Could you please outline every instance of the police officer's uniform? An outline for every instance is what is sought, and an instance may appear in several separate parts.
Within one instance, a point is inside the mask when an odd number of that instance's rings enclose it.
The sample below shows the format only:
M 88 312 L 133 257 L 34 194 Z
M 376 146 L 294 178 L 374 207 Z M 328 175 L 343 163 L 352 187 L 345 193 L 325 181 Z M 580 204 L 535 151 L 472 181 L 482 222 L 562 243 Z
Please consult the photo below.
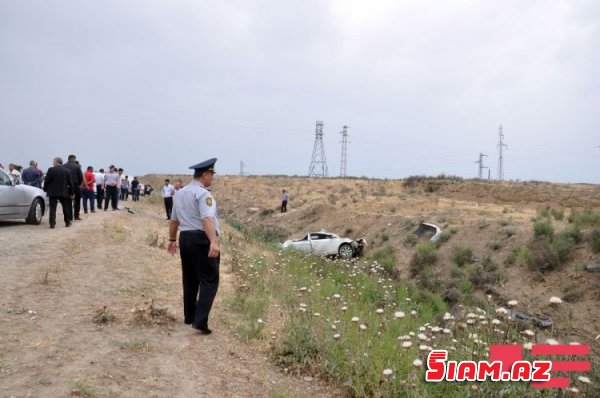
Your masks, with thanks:
M 218 289 L 220 257 L 208 258 L 210 242 L 204 230 L 202 219 L 208 217 L 213 217 L 217 235 L 219 235 L 219 221 L 216 202 L 211 193 L 197 179 L 175 193 L 171 220 L 179 222 L 180 233 L 179 238 L 180 254 L 182 266 L 184 313 L 184 321 L 202 331 L 210 333 L 208 326 L 208 319 L 211 308 Z M 197 169 L 214 171 L 215 158 L 190 167 L 190 169 Z

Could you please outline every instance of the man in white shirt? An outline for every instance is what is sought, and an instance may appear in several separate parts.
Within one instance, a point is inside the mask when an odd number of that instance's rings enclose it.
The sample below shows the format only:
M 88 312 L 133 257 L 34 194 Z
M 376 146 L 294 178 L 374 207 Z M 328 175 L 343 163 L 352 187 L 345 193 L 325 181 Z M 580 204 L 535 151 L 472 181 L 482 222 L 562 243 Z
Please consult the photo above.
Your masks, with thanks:
M 105 181 L 105 176 L 104 178 L 105 173 L 103 168 L 102 168 L 97 172 L 93 174 L 95 174 L 96 182 L 97 207 L 99 210 L 103 208 L 102 205 L 105 195 L 105 189 L 104 185 Z
M 173 185 L 171 185 L 169 179 L 165 179 L 164 184 L 161 189 L 161 196 L 163 197 L 167 218 L 167 220 L 170 220 L 173 206 L 173 196 L 175 192 Z

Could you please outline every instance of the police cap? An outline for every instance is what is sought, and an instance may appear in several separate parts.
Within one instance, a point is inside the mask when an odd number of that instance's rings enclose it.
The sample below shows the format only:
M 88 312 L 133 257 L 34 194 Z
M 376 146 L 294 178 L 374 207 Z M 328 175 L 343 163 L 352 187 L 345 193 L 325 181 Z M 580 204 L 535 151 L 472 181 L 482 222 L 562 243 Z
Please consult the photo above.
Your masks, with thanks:
M 190 169 L 194 169 L 196 172 L 200 172 L 207 171 L 215 172 L 214 166 L 217 160 L 217 158 L 212 158 L 210 159 L 205 161 L 189 167 Z

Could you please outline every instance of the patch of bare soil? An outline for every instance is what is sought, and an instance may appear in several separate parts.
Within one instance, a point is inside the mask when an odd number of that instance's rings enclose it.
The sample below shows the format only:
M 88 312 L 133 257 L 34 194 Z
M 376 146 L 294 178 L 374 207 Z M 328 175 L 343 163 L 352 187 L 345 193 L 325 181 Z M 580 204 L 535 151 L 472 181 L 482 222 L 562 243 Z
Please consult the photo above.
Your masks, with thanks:
M 46 216 L 40 226 L 32 226 L 21 223 L 0 223 L 0 396 L 13 397 L 188 397 L 192 396 L 213 397 L 331 396 L 339 394 L 334 387 L 285 375 L 270 363 L 264 343 L 246 344 L 235 338 L 228 321 L 234 315 L 224 304 L 232 292 L 227 251 L 222 261 L 221 282 L 211 323 L 214 333 L 208 337 L 200 334 L 182 321 L 180 258 L 168 255 L 164 246 L 168 225 L 161 208 L 144 199 L 138 204 L 126 203 L 135 209 L 135 215 L 124 211 L 89 214 L 68 229 L 59 223 L 54 231 L 49 229 Z

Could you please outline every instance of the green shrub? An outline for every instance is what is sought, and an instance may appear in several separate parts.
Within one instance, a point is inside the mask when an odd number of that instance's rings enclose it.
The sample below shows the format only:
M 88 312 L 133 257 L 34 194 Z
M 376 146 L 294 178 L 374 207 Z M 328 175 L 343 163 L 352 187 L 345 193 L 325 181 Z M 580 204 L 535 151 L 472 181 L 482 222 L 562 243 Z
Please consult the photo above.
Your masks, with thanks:
M 550 218 L 551 215 L 549 206 L 544 208 L 538 209 L 537 216 L 538 219 L 545 218 Z
M 517 258 L 519 254 L 519 250 L 520 250 L 518 246 L 513 245 L 505 261 L 505 264 L 511 265 L 515 263 Z
M 415 235 L 411 233 L 406 236 L 404 240 L 404 243 L 411 246 L 415 246 L 418 240 L 418 239 Z
M 274 209 L 270 208 L 266 208 L 261 210 L 260 215 L 264 217 L 265 216 L 273 214 L 275 211 Z
M 396 263 L 396 258 L 394 249 L 391 245 L 387 245 L 379 249 L 371 251 L 368 256 L 369 260 L 373 261 L 377 261 L 388 273 L 393 274 Z
M 473 249 L 469 246 L 464 246 L 460 245 L 454 247 L 452 251 L 452 260 L 456 265 L 461 266 L 471 262 L 473 257 Z
M 538 219 L 534 223 L 534 237 L 537 238 L 544 236 L 551 240 L 554 235 L 554 228 L 550 220 L 545 219 L 543 220 Z
M 518 258 L 523 264 L 529 266 L 527 267 L 532 267 L 533 263 L 533 255 L 531 251 L 528 247 L 520 247 L 518 250 Z
M 582 212 L 578 212 L 576 209 L 572 209 L 568 219 L 569 222 L 575 224 L 579 226 L 583 226 L 600 227 L 600 212 L 597 212 L 590 209 L 587 209 Z
M 502 246 L 502 243 L 499 241 L 495 239 L 494 240 L 488 243 L 488 247 L 492 250 L 495 251 L 499 250 Z
M 417 274 L 425 267 L 433 265 L 437 260 L 438 257 L 435 245 L 430 242 L 419 244 L 416 247 L 416 251 L 411 261 L 410 266 L 411 271 L 413 276 Z
M 555 220 L 560 221 L 564 219 L 564 210 L 562 209 L 551 209 L 551 212 L 552 216 Z
M 512 226 L 508 226 L 503 229 L 504 235 L 508 238 L 512 237 L 512 236 L 516 235 L 517 231 L 518 230 L 514 227 Z
M 452 236 L 453 235 L 449 232 L 443 231 L 439 236 L 438 241 L 437 239 L 436 244 L 438 247 L 442 244 L 448 241 Z
M 560 235 L 562 235 L 570 239 L 576 244 L 581 243 L 583 240 L 583 233 L 581 229 L 578 225 L 571 225 L 561 232 Z
M 532 255 L 529 265 L 532 270 L 541 272 L 553 270 L 558 267 L 559 263 L 557 256 L 555 255 L 555 251 L 548 240 L 544 237 L 532 242 L 529 247 Z

